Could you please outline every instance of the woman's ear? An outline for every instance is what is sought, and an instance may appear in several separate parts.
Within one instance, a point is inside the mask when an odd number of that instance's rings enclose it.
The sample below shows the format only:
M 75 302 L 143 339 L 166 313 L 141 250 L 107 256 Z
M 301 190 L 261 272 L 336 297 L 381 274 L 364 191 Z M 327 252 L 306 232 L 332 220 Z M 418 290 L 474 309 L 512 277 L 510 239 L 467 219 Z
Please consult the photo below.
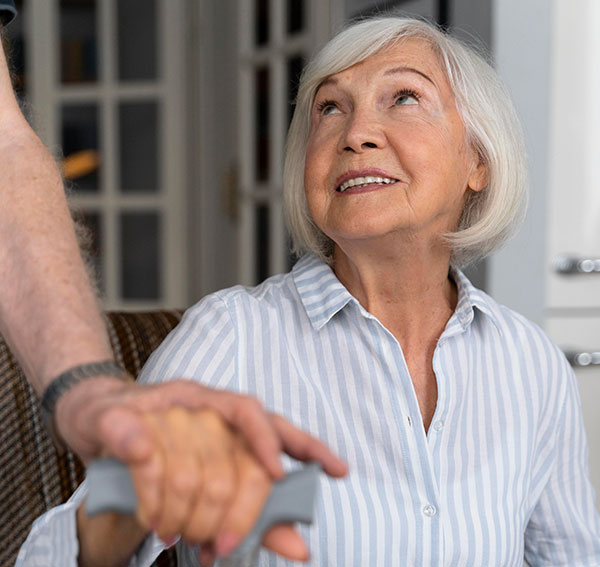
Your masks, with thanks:
M 483 161 L 479 159 L 478 163 L 472 171 L 468 179 L 468 188 L 476 192 L 480 191 L 487 186 L 489 180 L 488 179 L 487 168 Z

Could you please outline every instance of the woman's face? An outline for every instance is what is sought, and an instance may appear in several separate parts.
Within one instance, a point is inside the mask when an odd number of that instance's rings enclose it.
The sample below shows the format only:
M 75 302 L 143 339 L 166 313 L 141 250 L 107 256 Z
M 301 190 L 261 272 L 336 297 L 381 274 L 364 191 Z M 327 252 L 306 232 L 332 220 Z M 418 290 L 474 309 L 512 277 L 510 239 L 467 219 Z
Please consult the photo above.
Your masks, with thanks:
M 454 96 L 436 56 L 425 41 L 409 39 L 327 79 L 318 90 L 313 107 L 305 170 L 305 188 L 309 209 L 318 227 L 343 249 L 344 242 L 393 234 L 408 238 L 434 238 L 456 227 L 467 191 L 483 189 L 486 182 L 486 172 L 475 151 L 467 145 L 465 129 L 456 107 Z

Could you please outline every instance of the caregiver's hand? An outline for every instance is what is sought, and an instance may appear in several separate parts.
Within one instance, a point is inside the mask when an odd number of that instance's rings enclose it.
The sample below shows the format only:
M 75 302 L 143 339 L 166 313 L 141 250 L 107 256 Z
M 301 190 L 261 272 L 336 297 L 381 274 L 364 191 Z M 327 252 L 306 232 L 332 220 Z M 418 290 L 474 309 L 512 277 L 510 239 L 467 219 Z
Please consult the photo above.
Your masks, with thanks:
M 191 410 L 210 408 L 218 412 L 225 422 L 241 433 L 256 457 L 275 480 L 283 476 L 280 460 L 280 454 L 282 450 L 299 459 L 318 461 L 326 472 L 334 476 L 344 475 L 347 467 L 321 442 L 292 426 L 284 419 L 267 412 L 255 398 L 226 391 L 209 388 L 189 380 L 174 380 L 152 385 L 135 383 L 107 377 L 87 380 L 74 388 L 58 400 L 56 411 L 57 430 L 69 446 L 73 449 L 87 462 L 93 458 L 108 454 L 116 457 L 128 465 L 145 462 L 153 451 L 153 441 L 150 430 L 141 416 L 148 412 L 164 411 L 170 408 L 182 407 Z

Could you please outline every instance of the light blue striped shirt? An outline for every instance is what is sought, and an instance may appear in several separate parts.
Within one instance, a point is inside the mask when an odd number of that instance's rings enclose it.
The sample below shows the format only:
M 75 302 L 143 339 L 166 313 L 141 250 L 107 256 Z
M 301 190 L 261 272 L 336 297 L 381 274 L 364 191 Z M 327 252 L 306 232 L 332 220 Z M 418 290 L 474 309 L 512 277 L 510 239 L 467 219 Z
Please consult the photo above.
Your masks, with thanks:
M 269 408 L 320 438 L 349 463 L 351 474 L 344 480 L 323 479 L 314 525 L 303 530 L 315 566 L 505 567 L 522 566 L 600 566 L 600 522 L 587 472 L 587 449 L 575 377 L 561 352 L 538 327 L 476 290 L 459 270 L 451 272 L 458 287 L 458 304 L 435 349 L 433 364 L 438 386 L 437 406 L 429 432 L 425 431 L 413 385 L 399 343 L 341 284 L 328 266 L 310 255 L 299 261 L 290 274 L 273 277 L 256 288 L 235 287 L 208 296 L 193 307 L 147 363 L 141 378 L 151 383 L 184 375 L 208 385 L 256 395 Z M 71 565 L 65 557 L 77 555 L 74 533 L 74 509 L 84 493 L 82 489 L 71 503 L 50 511 L 37 522 L 21 552 L 21 565 Z M 163 546 L 150 537 L 132 564 L 148 565 Z M 259 565 L 281 566 L 289 563 L 263 550 Z

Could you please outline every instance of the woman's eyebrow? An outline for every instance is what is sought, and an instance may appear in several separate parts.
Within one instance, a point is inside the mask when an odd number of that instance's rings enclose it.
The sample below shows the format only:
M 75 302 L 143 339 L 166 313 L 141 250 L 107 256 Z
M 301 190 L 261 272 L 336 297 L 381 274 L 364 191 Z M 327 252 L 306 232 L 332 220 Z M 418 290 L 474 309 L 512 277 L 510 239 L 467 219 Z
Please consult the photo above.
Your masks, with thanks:
M 419 75 L 424 78 L 432 84 L 437 88 L 437 86 L 433 80 L 429 76 L 423 72 L 417 69 L 411 67 L 405 66 L 399 66 L 389 69 L 384 72 L 384 76 L 388 76 L 390 75 L 410 72 L 411 73 L 415 73 Z M 336 85 L 339 81 L 333 76 L 329 76 L 320 83 L 317 88 L 317 92 L 321 88 L 326 85 Z
M 315 92 L 316 92 L 322 87 L 326 85 L 336 85 L 338 82 L 338 80 L 332 76 L 329 76 L 320 83 L 317 88 Z
M 395 74 L 404 73 L 408 72 L 417 74 L 424 78 L 431 83 L 437 88 L 437 86 L 433 80 L 429 76 L 423 72 L 417 69 L 411 67 L 403 66 L 399 66 L 387 70 L 384 72 L 384 76 L 387 76 Z

